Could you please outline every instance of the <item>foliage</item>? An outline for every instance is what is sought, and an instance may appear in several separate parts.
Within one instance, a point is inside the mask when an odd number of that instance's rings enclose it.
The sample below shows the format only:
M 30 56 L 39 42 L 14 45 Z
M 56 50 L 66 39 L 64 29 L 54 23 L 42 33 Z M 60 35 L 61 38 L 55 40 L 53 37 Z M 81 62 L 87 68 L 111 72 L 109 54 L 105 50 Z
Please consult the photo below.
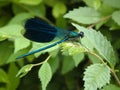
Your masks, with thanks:
M 105 66 L 107 65 L 99 64 L 96 64 L 89 66 L 84 73 L 85 75 L 83 79 L 85 82 L 84 87 L 85 85 L 85 90 L 97 90 L 98 87 L 100 89 L 101 88 L 108 83 L 109 83 L 110 79 L 110 71 L 109 67 Z
M 38 90 L 77 90 L 81 89 L 88 90 L 120 90 L 120 73 L 118 72 L 120 69 L 119 52 L 120 54 L 120 39 L 119 35 L 120 31 L 120 0 L 0 0 L 0 67 L 0 90 L 33 90 L 31 89 Z M 25 21 L 29 18 L 36 17 L 43 19 L 47 21 L 51 24 L 53 24 L 59 27 L 69 29 L 77 29 L 76 32 L 84 32 L 84 38 L 79 38 L 75 41 L 68 41 L 54 47 L 38 53 L 16 60 L 16 57 L 20 55 L 39 48 L 50 44 L 56 42 L 56 41 L 45 43 L 38 43 L 30 41 L 23 37 L 22 33 L 24 33 L 24 25 Z
M 65 15 L 63 16 L 66 18 L 68 18 L 78 22 L 78 23 L 87 24 L 91 24 L 97 22 L 100 18 L 100 13 L 98 13 L 95 9 L 88 7 L 80 7 L 77 9 L 73 9 L 75 10 L 71 11 Z M 75 17 L 78 16 L 77 18 Z
M 46 61 L 41 67 L 38 73 L 38 75 L 41 81 L 42 85 L 42 90 L 46 90 L 46 87 L 51 79 L 52 75 L 52 71 L 50 66 Z

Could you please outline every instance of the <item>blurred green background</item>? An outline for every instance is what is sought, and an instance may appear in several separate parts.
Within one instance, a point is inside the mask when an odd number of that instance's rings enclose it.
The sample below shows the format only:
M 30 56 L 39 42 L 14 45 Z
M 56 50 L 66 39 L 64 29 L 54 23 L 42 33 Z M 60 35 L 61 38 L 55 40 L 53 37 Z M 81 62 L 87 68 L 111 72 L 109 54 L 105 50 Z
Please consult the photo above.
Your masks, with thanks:
M 20 55 L 39 48 L 43 46 L 47 45 L 54 42 L 47 43 L 45 44 L 32 42 L 26 39 L 22 36 L 22 31 L 24 28 L 24 24 L 26 19 L 36 16 L 36 17 L 41 18 L 54 25 L 65 29 L 72 30 L 76 29 L 71 25 L 71 21 L 72 22 L 76 23 L 85 27 L 88 27 L 92 25 L 96 30 L 101 32 L 104 36 L 106 36 L 108 41 L 110 41 L 117 56 L 117 58 L 119 58 L 120 48 L 120 36 L 119 38 L 120 32 L 120 1 L 118 0 L 82 0 L 0 0 L 0 90 L 42 90 L 41 87 L 41 83 L 39 78 L 38 77 L 38 71 L 40 67 L 40 66 L 33 67 L 32 69 L 28 70 L 30 67 L 25 68 L 22 72 L 26 75 L 25 76 L 21 78 L 17 77 L 16 76 L 18 72 L 24 65 L 31 64 L 36 64 L 45 60 L 49 55 L 49 54 L 53 54 L 52 55 L 48 61 L 52 69 L 52 78 L 47 86 L 47 90 L 83 90 L 84 86 L 83 75 L 83 73 L 86 67 L 92 63 L 100 62 L 93 56 L 91 55 L 86 56 L 83 52 L 85 52 L 86 51 L 80 52 L 78 53 L 76 48 L 73 48 L 65 43 L 62 44 L 62 49 L 59 45 L 39 53 L 37 53 L 33 55 L 28 56 L 19 60 L 14 59 Z M 114 62 L 116 63 L 115 68 L 116 67 L 119 71 L 120 67 L 119 61 Z M 89 42 L 87 42 L 86 46 L 90 46 Z M 120 77 L 120 73 L 118 73 L 118 77 Z M 114 79 L 112 83 L 115 83 Z M 73 12 L 69 12 L 73 10 Z M 69 54 L 72 53 L 71 55 Z M 24 71 L 27 70 L 29 71 Z

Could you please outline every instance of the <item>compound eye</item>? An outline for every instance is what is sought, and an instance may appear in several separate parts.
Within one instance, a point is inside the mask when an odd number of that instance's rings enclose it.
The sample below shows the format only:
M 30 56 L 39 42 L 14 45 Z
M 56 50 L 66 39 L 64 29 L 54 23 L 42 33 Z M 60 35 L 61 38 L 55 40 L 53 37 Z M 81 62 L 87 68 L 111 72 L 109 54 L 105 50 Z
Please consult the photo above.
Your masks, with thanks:
M 84 36 L 84 32 L 80 32 L 79 34 L 82 39 Z

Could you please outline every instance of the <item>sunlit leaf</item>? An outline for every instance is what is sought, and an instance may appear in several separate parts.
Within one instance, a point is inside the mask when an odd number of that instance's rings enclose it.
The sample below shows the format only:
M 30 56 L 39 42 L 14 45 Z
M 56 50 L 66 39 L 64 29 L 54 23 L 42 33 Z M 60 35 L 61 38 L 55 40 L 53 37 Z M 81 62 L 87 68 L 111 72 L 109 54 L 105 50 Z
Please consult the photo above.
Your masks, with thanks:
M 40 68 L 38 73 L 38 77 L 39 77 L 42 84 L 42 90 L 46 90 L 46 88 L 52 77 L 52 71 L 50 66 L 46 61 Z
M 52 13 L 53 13 L 54 17 L 58 18 L 59 16 L 64 14 L 66 11 L 66 7 L 64 3 L 60 2 L 59 2 L 54 5 Z
M 26 19 L 34 17 L 30 14 L 28 13 L 21 13 L 19 14 L 18 14 L 12 18 L 8 24 L 17 24 L 25 26 L 24 25 L 24 24 L 26 20 Z
M 97 90 L 99 88 L 100 89 L 104 86 L 110 82 L 110 70 L 108 66 L 103 64 L 94 64 L 92 65 L 87 67 L 87 68 L 84 73 L 85 74 L 83 80 L 85 81 L 84 88 L 85 86 L 85 90 Z
M 84 57 L 84 54 L 83 53 L 80 53 L 73 55 L 73 59 L 76 67 L 78 66 L 81 61 L 83 61 Z
M 120 14 L 120 9 L 119 11 L 115 11 L 112 15 L 113 20 L 119 25 L 120 25 L 120 16 L 119 18 Z
M 101 5 L 101 0 L 83 0 L 87 5 L 95 8 L 96 9 L 98 9 Z
M 97 51 L 98 51 L 101 56 L 107 60 L 110 64 L 114 66 L 115 65 L 117 61 L 115 53 L 112 46 L 111 47 L 111 43 L 107 40 L 108 39 L 101 34 L 101 33 L 96 31 L 92 29 L 88 29 L 80 26 L 76 24 L 73 24 L 78 30 L 83 31 L 86 38 L 87 38 L 88 42 L 91 42 L 88 44 L 92 44 Z M 90 48 L 86 46 L 88 45 L 86 44 L 83 45 L 85 46 L 89 49 Z
M 10 40 L 14 41 L 14 44 L 15 48 L 14 52 L 16 52 L 29 46 L 30 45 L 30 41 L 24 38 L 21 33 L 21 30 L 23 30 L 23 26 L 22 26 L 18 24 L 14 25 L 16 24 L 10 24 L 12 25 L 8 25 L 4 27 L 0 28 L 0 34 L 1 36 L 0 37 L 4 35 L 4 37 L 5 35 L 7 39 L 8 38 Z
M 65 56 L 69 55 L 74 56 L 76 54 L 86 52 L 86 49 L 82 46 L 79 44 L 78 45 L 76 44 L 71 43 L 67 42 L 68 43 L 62 43 L 62 50 L 61 50 L 63 55 L 67 55 Z
M 63 16 L 66 18 L 68 18 L 73 20 L 79 23 L 85 24 L 89 24 L 96 23 L 100 18 L 100 13 L 98 13 L 95 9 L 88 7 L 80 7 L 76 9 L 72 9 L 74 10 L 68 12 L 68 13 Z

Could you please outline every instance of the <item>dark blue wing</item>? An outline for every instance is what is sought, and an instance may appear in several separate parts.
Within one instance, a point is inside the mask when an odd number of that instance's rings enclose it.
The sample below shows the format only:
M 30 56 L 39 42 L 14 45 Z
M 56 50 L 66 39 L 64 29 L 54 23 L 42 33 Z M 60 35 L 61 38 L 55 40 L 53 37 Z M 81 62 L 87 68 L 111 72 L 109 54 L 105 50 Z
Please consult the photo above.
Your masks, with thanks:
M 56 28 L 52 26 L 48 23 L 40 19 L 36 18 L 30 18 L 32 19 L 28 19 L 25 24 L 25 31 L 24 36 L 30 40 L 38 42 L 50 42 L 51 41 L 56 37 L 57 33 L 57 29 Z

